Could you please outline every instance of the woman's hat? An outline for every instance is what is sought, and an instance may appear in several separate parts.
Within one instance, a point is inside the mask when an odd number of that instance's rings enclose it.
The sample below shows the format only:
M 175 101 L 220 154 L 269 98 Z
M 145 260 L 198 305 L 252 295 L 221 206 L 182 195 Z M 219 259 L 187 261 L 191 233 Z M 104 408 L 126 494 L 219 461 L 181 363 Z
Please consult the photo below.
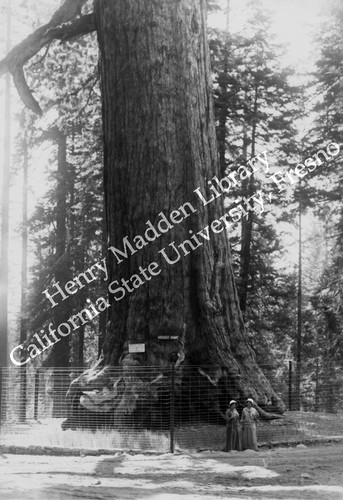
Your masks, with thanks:
M 234 400 L 231 400 L 229 404 L 230 407 L 232 404 L 236 404 L 238 403 Z
M 250 398 L 249 398 L 245 401 L 248 402 L 252 402 L 250 403 L 254 404 L 254 400 Z

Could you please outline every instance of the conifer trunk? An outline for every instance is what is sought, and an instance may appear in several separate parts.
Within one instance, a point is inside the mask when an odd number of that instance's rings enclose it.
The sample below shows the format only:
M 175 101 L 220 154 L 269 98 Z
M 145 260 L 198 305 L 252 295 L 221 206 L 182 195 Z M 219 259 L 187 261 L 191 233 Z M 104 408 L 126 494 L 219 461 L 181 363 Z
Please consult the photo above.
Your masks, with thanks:
M 1 213 L 1 230 L 0 253 L 0 368 L 8 366 L 8 286 L 9 278 L 8 274 L 9 256 L 9 204 L 10 200 L 9 196 L 10 186 L 11 144 L 11 77 L 9 73 L 5 76 L 5 89 L 3 111 L 3 123 L 4 129 L 2 163 L 2 190 Z M 6 28 L 6 53 L 11 49 L 11 4 L 9 1 L 7 5 Z
M 22 344 L 26 341 L 27 335 L 27 280 L 27 267 L 28 235 L 28 227 L 27 223 L 28 219 L 28 176 L 29 150 L 27 132 L 29 124 L 27 120 L 25 120 L 25 111 L 24 114 L 23 119 L 25 130 L 23 140 L 23 179 L 22 202 L 22 241 L 21 248 L 22 252 L 21 273 L 21 291 L 20 314 L 20 343 Z M 27 369 L 26 365 L 20 366 L 20 390 L 19 413 L 19 420 L 23 422 L 26 420 L 27 388 Z
M 246 312 L 249 294 L 249 292 L 252 287 L 252 249 L 253 237 L 254 215 L 255 215 L 253 210 L 249 210 L 247 217 L 242 217 L 241 235 L 240 270 L 240 284 L 239 288 L 240 306 L 244 320 L 246 317 Z M 258 85 L 256 82 L 254 89 L 254 102 L 252 118 L 251 145 L 251 158 L 255 157 L 257 126 L 258 100 Z M 255 184 L 254 173 L 250 177 L 242 182 L 242 195 L 248 199 L 252 197 L 255 191 Z M 247 151 L 246 133 L 244 133 L 243 156 L 247 159 L 246 149 Z M 253 207 L 255 202 L 251 198 L 250 205 Z
M 190 238 L 190 231 L 196 233 L 224 214 L 223 195 L 205 206 L 193 191 L 199 188 L 208 199 L 213 193 L 208 190 L 208 183 L 216 174 L 220 179 L 212 104 L 209 58 L 206 34 L 205 0 L 119 0 L 95 1 L 96 23 L 101 56 L 105 168 L 104 177 L 108 239 L 110 245 L 120 249 L 125 236 L 131 241 L 135 236 L 144 234 L 148 220 L 156 225 L 160 211 L 168 217 L 171 212 L 188 202 L 197 210 L 161 236 L 118 264 L 112 251 L 108 254 L 109 281 L 127 279 L 152 262 L 157 262 L 162 272 L 118 302 L 110 293 L 110 322 L 103 347 L 104 358 L 101 366 L 106 380 L 109 366 L 123 366 L 123 382 L 127 384 L 120 401 L 121 408 L 129 394 L 136 390 L 128 385 L 134 378 L 125 376 L 129 367 L 156 366 L 159 371 L 176 361 L 178 377 L 182 378 L 183 366 L 209 365 L 202 373 L 216 373 L 215 380 L 226 379 L 229 396 L 241 399 L 252 395 L 262 407 L 283 411 L 284 406 L 257 365 L 245 331 L 233 276 L 229 246 L 225 229 L 217 235 L 210 230 L 210 240 L 171 266 L 158 251 L 164 248 L 172 260 L 176 256 L 169 245 L 174 241 L 176 246 Z M 88 375 L 73 384 L 79 388 L 92 387 L 92 377 Z M 129 344 L 145 343 L 145 353 L 129 353 Z M 158 336 L 176 336 L 177 340 L 161 340 Z M 101 373 L 94 378 L 99 385 Z M 129 411 L 135 412 L 137 402 Z
M 67 248 L 67 200 L 68 192 L 67 169 L 67 142 L 66 135 L 62 132 L 56 129 L 54 132 L 57 145 L 57 176 L 56 199 L 56 260 L 54 274 L 55 282 L 67 283 L 71 278 L 71 273 Z M 54 367 L 53 417 L 60 417 L 65 415 L 65 395 L 69 382 L 68 374 L 58 368 L 64 368 L 69 366 L 70 350 L 70 338 L 66 337 L 53 345 L 49 359 L 49 364 Z M 54 324 L 58 325 L 64 322 L 70 315 L 70 306 L 67 300 L 53 310 Z

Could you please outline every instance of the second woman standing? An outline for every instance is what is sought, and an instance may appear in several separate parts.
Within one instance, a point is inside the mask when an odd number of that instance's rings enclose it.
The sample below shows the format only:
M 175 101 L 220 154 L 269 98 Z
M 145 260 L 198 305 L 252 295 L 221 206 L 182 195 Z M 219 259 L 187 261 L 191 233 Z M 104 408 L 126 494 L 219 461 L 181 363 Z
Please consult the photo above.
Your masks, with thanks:
M 257 441 L 256 422 L 258 421 L 259 415 L 257 411 L 253 406 L 254 402 L 251 398 L 248 398 L 246 402 L 246 406 L 243 410 L 242 415 L 242 446 L 243 450 L 252 449 L 258 451 Z

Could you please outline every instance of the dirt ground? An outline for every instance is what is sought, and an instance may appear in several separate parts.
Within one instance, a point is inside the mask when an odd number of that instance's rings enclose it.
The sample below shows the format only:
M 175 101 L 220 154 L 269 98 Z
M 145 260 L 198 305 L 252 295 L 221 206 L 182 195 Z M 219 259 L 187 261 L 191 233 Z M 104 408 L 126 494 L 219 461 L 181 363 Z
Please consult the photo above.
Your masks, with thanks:
M 19 455 L 0 455 L 0 500 L 69 500 L 73 499 L 116 500 L 136 499 L 149 500 L 191 500 L 228 498 L 233 499 L 285 499 L 289 500 L 304 499 L 335 499 L 343 500 L 343 443 L 318 446 L 317 447 L 277 448 L 269 450 L 223 453 L 225 452 L 207 452 L 190 454 L 138 455 L 119 453 L 113 456 L 90 456 L 70 457 Z

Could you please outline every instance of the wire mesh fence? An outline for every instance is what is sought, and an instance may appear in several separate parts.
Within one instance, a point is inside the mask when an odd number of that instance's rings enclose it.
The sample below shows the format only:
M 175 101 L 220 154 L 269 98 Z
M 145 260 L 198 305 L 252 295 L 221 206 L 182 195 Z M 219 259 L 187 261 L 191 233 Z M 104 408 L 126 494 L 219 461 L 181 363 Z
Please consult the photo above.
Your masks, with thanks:
M 82 368 L 1 369 L 0 392 L 0 437 L 2 446 L 35 447 L 94 450 L 100 453 L 104 450 L 153 450 L 165 452 L 177 449 L 194 450 L 205 449 L 224 450 L 226 428 L 225 413 L 231 398 L 237 399 L 236 388 L 224 387 L 219 378 L 211 377 L 206 367 L 193 366 L 182 369 L 182 377 L 171 367 L 112 368 L 98 377 Z M 258 444 L 282 443 L 317 438 L 343 436 L 343 386 L 339 372 L 332 373 L 326 378 L 315 371 L 303 367 L 300 384 L 291 362 L 287 367 L 261 367 L 277 393 L 286 404 L 287 410 L 281 419 L 266 420 L 261 418 L 258 424 Z M 238 401 L 238 410 L 240 415 L 245 401 Z

